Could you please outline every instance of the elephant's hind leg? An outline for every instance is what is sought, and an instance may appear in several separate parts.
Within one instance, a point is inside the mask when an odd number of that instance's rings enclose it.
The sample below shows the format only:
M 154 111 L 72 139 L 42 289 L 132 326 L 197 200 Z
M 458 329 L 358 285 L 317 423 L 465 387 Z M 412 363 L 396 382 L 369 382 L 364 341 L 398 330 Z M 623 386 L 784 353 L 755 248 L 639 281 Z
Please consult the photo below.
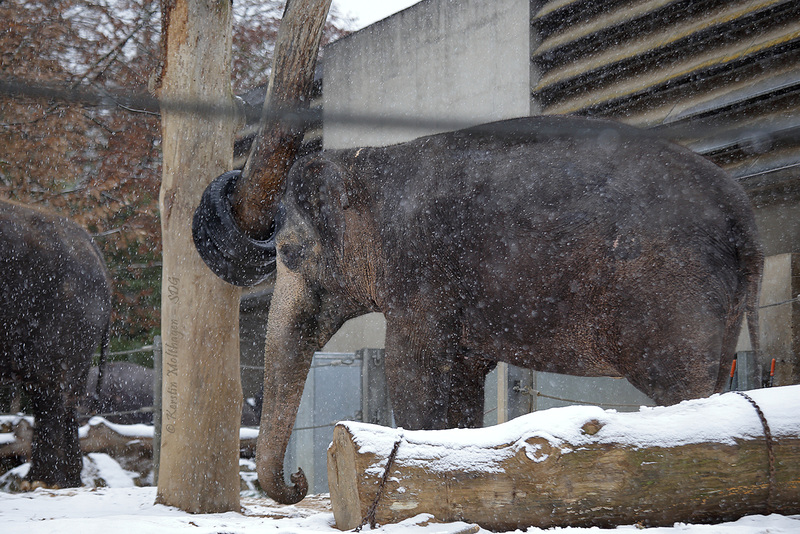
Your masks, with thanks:
M 485 391 L 485 377 L 496 366 L 496 362 L 483 358 L 465 350 L 454 360 L 450 382 L 450 400 L 448 410 L 448 421 L 447 426 L 453 428 L 478 428 L 483 426 Z
M 35 422 L 31 458 L 31 468 L 26 478 L 32 482 L 40 481 L 49 487 L 76 487 L 81 485 L 82 458 L 79 444 L 77 424 L 74 406 L 67 406 L 60 387 L 42 385 L 28 388 L 33 407 Z
M 693 327 L 685 327 L 676 322 L 671 331 L 662 331 L 658 337 L 662 338 L 660 344 L 651 344 L 638 354 L 632 371 L 625 374 L 632 384 L 660 405 L 672 405 L 687 399 L 707 397 L 717 392 L 718 377 L 721 368 L 728 359 L 723 356 L 722 328 L 705 327 L 698 330 L 699 321 L 682 323 Z

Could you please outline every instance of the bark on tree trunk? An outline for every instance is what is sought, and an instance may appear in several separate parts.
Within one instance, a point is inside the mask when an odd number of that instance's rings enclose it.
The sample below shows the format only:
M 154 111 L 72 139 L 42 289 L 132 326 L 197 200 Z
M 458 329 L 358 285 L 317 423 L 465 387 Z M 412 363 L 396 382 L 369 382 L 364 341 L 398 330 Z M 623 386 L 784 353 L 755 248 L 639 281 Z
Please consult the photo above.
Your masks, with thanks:
M 208 269 L 196 252 L 192 239 L 192 216 L 204 189 L 211 179 L 232 167 L 234 125 L 231 115 L 185 113 L 172 109 L 162 113 L 163 173 L 160 201 L 163 241 L 162 324 L 163 348 L 163 414 L 157 502 L 195 513 L 210 513 L 240 510 L 238 466 L 239 452 L 239 429 L 242 399 L 239 362 L 238 317 L 239 289 L 221 280 Z M 174 101 L 232 103 L 231 80 L 231 4 L 229 0 L 170 0 L 163 2 L 165 60 L 161 81 L 160 98 Z
M 276 209 L 277 200 L 282 193 L 286 177 L 302 143 L 305 125 L 297 118 L 279 117 L 274 114 L 306 109 L 309 104 L 320 40 L 331 0 L 293 0 L 287 4 L 280 26 L 260 130 L 249 158 L 232 196 L 231 202 L 238 226 L 253 238 L 267 239 Z
M 438 431 L 403 431 L 359 423 L 337 424 L 328 454 L 329 488 L 337 527 L 344 530 L 357 527 L 366 516 L 381 488 L 374 519 L 380 524 L 395 523 L 422 513 L 432 513 L 438 522 L 469 521 L 494 531 L 561 526 L 610 526 L 639 523 L 649 526 L 670 526 L 677 522 L 709 522 L 733 520 L 748 514 L 800 514 L 800 418 L 782 407 L 800 404 L 800 385 L 751 392 L 771 428 L 772 474 L 763 423 L 749 400 L 733 393 L 642 413 L 618 414 L 588 407 L 574 408 L 538 412 L 495 427 L 472 430 Z M 398 443 L 386 482 L 382 483 L 388 460 Z

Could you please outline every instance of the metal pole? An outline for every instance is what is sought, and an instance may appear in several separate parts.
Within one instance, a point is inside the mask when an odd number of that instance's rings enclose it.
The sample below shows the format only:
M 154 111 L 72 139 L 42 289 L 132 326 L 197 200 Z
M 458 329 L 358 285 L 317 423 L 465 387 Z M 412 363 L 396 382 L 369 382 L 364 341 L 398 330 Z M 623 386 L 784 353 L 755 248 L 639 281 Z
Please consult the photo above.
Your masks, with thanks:
M 384 349 L 362 349 L 356 352 L 356 359 L 361 359 L 362 363 L 362 420 L 368 423 L 386 426 L 392 426 L 392 415 L 389 401 L 384 362 Z
M 153 390 L 154 395 L 153 400 L 153 417 L 154 433 L 152 446 L 153 450 L 153 481 L 154 485 L 158 485 L 158 477 L 160 461 L 161 435 L 162 407 L 162 345 L 160 336 L 155 336 L 153 342 L 154 377 Z

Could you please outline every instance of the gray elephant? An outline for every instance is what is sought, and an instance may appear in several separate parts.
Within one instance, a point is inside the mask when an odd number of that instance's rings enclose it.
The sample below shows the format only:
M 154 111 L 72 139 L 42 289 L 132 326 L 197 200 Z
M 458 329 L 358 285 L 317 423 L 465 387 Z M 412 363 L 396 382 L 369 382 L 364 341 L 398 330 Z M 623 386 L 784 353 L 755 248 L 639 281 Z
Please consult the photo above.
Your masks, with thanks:
M 100 367 L 95 366 L 89 370 L 83 399 L 78 405 L 78 417 L 86 417 L 99 414 L 112 423 L 121 424 L 153 424 L 154 384 L 155 373 L 154 369 L 129 362 L 109 362 L 104 365 L 99 389 L 98 378 L 100 374 Z M 258 414 L 250 404 L 243 402 L 241 426 L 258 426 Z
M 82 458 L 79 446 L 75 406 L 85 389 L 86 377 L 96 348 L 101 345 L 104 356 L 108 344 L 111 304 L 111 291 L 108 273 L 100 252 L 87 232 L 67 219 L 9 202 L 0 201 L 0 355 L 0 380 L 14 380 L 21 383 L 31 402 L 35 420 L 30 469 L 27 478 L 51 486 L 72 487 L 81 485 Z
M 92 367 L 88 374 L 83 401 L 78 405 L 78 415 L 102 414 L 104 418 L 113 423 L 122 424 L 153 424 L 154 379 L 155 371 L 151 368 L 142 366 L 129 362 L 109 362 L 104 365 L 99 388 L 100 367 Z
M 269 495 L 280 502 L 296 502 L 307 492 L 302 470 L 285 483 L 283 459 L 313 353 L 348 319 L 376 310 L 386 316 L 386 372 L 397 425 L 407 428 L 475 427 L 482 424 L 485 375 L 500 361 L 537 370 L 583 376 L 622 376 L 660 405 L 720 392 L 733 356 L 743 315 L 747 311 L 752 342 L 757 345 L 757 303 L 763 258 L 749 201 L 742 188 L 715 165 L 686 149 L 639 130 L 612 122 L 571 117 L 533 117 L 506 121 L 428 137 L 390 147 L 324 151 L 295 162 L 287 178 L 273 244 L 253 240 L 239 231 L 237 244 L 204 256 L 212 268 L 238 284 L 237 268 L 246 279 L 259 246 L 268 271 L 270 245 L 276 249 L 277 280 L 268 320 L 263 408 L 258 446 L 258 479 Z M 227 173 L 208 189 L 195 221 L 199 227 L 214 203 L 216 221 L 227 233 L 197 233 L 200 251 L 237 234 L 224 200 L 237 174 Z M 221 268 L 226 255 L 240 258 Z

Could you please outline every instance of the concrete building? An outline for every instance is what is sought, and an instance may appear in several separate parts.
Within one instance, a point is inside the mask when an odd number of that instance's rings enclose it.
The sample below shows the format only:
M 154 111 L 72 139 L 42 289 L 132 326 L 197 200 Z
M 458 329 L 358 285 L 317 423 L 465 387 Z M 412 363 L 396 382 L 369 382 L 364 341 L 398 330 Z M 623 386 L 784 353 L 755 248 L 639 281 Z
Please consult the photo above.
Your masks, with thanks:
M 654 130 L 692 148 L 727 169 L 745 187 L 753 201 L 767 257 L 760 309 L 762 361 L 739 366 L 741 386 L 759 385 L 773 357 L 777 360 L 775 384 L 800 383 L 800 129 L 800 3 L 794 0 L 426 0 L 328 46 L 323 55 L 324 148 L 385 145 L 483 122 L 527 115 L 568 113 L 607 117 Z M 501 365 L 487 380 L 487 425 L 534 410 L 580 401 L 625 410 L 650 401 L 623 380 L 564 377 Z M 264 312 L 270 296 L 270 283 L 243 298 L 243 360 L 247 396 L 255 395 L 262 378 Z M 327 356 L 384 346 L 385 323 L 378 313 L 350 321 L 322 350 Z M 737 350 L 749 351 L 749 343 L 744 335 Z
M 425 1 L 329 45 L 324 52 L 324 126 L 323 143 L 325 148 L 342 148 L 387 145 L 454 128 L 496 120 L 530 115 L 532 78 L 530 55 L 530 8 L 528 2 L 463 0 L 459 1 Z M 338 122 L 336 117 L 369 117 L 369 124 Z
M 324 54 L 324 148 L 388 145 L 423 135 L 499 119 L 536 114 L 575 114 L 601 116 L 656 130 L 720 164 L 745 186 L 753 201 L 767 256 L 761 315 L 761 343 L 764 361 L 755 362 L 759 376 L 767 371 L 770 358 L 777 358 L 776 384 L 800 383 L 798 277 L 800 245 L 800 113 L 800 3 L 795 1 L 591 0 L 426 0 L 326 47 Z M 500 420 L 534 408 L 563 404 L 551 396 L 622 407 L 648 402 L 640 393 L 617 382 L 557 377 L 502 367 L 497 380 Z M 382 347 L 383 319 L 375 313 L 348 323 L 325 350 L 349 351 L 364 347 Z M 743 336 L 739 350 L 750 349 Z

